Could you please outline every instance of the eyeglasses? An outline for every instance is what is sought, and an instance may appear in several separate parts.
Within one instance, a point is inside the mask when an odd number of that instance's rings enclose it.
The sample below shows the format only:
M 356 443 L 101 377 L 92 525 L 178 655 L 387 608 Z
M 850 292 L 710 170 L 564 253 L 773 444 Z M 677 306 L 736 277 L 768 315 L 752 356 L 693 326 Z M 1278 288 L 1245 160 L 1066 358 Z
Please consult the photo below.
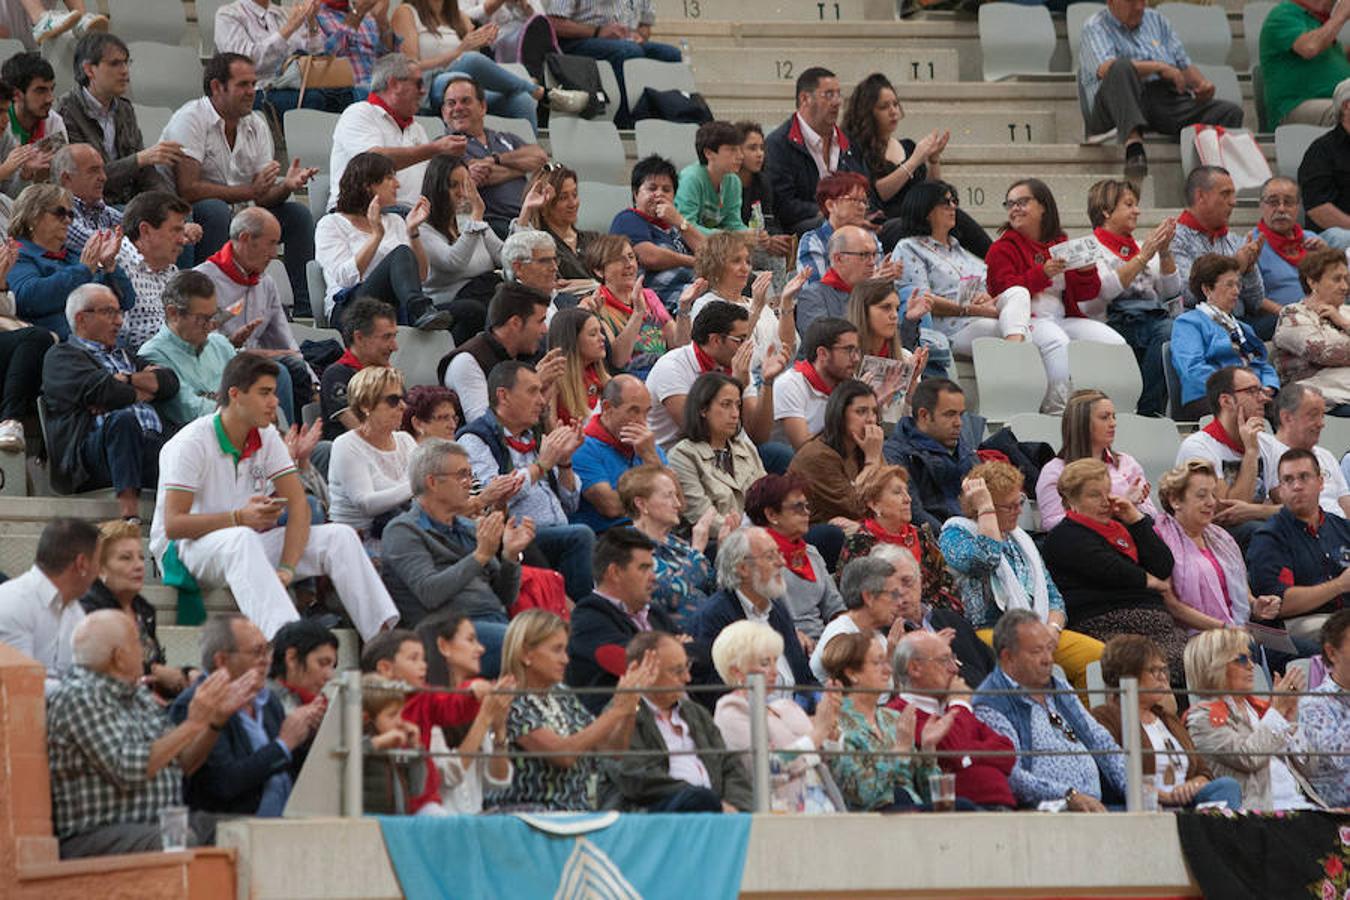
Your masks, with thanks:
M 1070 742 L 1078 742 L 1077 736 L 1073 728 L 1055 710 L 1047 708 L 1047 717 L 1051 725 L 1061 732 Z
M 852 345 L 848 346 L 835 346 L 830 348 L 832 352 L 842 352 L 846 353 L 851 357 L 855 357 L 860 358 L 862 355 L 862 349 L 857 345 Z
M 64 206 L 58 206 L 46 210 L 50 214 L 66 221 L 73 221 L 75 214 L 74 210 Z
M 995 509 L 1005 511 L 1011 513 L 1018 512 L 1022 509 L 1027 498 L 1025 493 L 1020 493 L 1012 500 L 1003 504 L 995 503 L 994 505 Z
M 746 558 L 759 562 L 768 562 L 775 565 L 780 565 L 784 564 L 785 560 L 781 552 L 776 549 L 760 554 L 750 554 Z
M 432 416 L 429 421 L 437 423 L 454 422 L 458 419 L 453 412 L 447 412 L 438 414 Z
M 438 473 L 436 477 L 472 482 L 473 477 L 473 473 L 471 468 L 467 467 L 456 471 L 447 471 Z
M 1298 198 L 1273 196 L 1269 197 L 1261 198 L 1260 204 L 1277 208 L 1282 207 L 1296 208 L 1300 205 Z
M 737 346 L 739 346 L 749 339 L 750 335 L 738 335 L 724 334 L 722 336 L 725 341 L 732 343 Z
M 845 196 L 837 199 L 836 202 L 846 202 L 861 206 L 866 206 L 870 203 L 866 197 L 852 196 Z
M 837 255 L 855 257 L 869 261 L 875 261 L 878 255 L 875 250 L 867 251 L 852 251 L 843 250 L 836 251 Z
M 801 513 L 805 514 L 810 512 L 811 507 L 809 501 L 805 500 L 801 500 L 793 503 L 784 503 L 781 507 L 781 511 Z
M 1279 484 L 1286 486 L 1300 485 L 1310 482 L 1319 477 L 1319 473 L 1305 472 L 1292 474 L 1279 477 Z
M 120 307 L 116 306 L 104 306 L 106 307 L 88 308 L 83 312 L 93 315 L 110 319 L 122 317 L 124 313 Z
M 525 261 L 534 264 L 544 264 L 556 267 L 558 263 L 558 257 L 555 255 L 551 256 L 534 258 Z
M 392 409 L 398 407 L 405 402 L 405 395 L 398 393 L 386 395 L 382 398 L 382 402 L 388 407 Z
M 178 315 L 179 319 L 189 323 L 194 322 L 200 325 L 205 326 L 209 324 L 216 314 L 215 312 L 207 313 L 191 313 L 179 310 Z
M 959 669 L 961 665 L 960 661 L 951 653 L 942 656 L 932 657 L 917 657 L 918 661 L 923 662 L 935 662 L 947 668 Z
M 1249 667 L 1254 665 L 1254 658 L 1248 653 L 1242 653 L 1233 658 L 1230 662 L 1243 667 Z
M 1034 199 L 1033 197 L 1021 197 L 1017 198 L 1008 198 L 1001 204 L 1005 210 L 1020 209 L 1027 207 Z
M 1261 393 L 1265 390 L 1262 385 L 1258 383 L 1247 387 L 1234 389 L 1231 393 L 1236 396 L 1236 395 L 1256 393 Z
M 938 205 L 953 208 L 959 207 L 959 200 L 956 196 L 948 194 L 938 201 Z

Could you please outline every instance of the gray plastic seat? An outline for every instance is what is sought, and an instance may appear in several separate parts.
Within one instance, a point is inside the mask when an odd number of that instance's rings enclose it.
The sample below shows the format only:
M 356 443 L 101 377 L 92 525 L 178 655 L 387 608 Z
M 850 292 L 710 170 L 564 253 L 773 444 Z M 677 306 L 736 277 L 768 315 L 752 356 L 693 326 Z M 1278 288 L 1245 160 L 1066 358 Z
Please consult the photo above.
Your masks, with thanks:
M 1014 415 L 1008 424 L 1019 442 L 1043 442 L 1058 450 L 1062 442 L 1062 417 L 1035 412 Z
M 295 109 L 286 112 L 282 118 L 288 154 L 292 159 L 299 158 L 302 166 L 315 167 L 331 177 L 329 170 L 334 131 L 340 115 L 320 110 Z
M 1232 41 L 1232 31 L 1227 20 L 1227 7 L 1223 5 L 1203 6 L 1181 2 L 1160 3 L 1155 9 L 1166 18 L 1181 41 L 1193 63 L 1221 65 L 1227 65 Z
M 1104 3 L 1088 2 L 1071 3 L 1066 9 L 1066 34 L 1071 56 L 1071 67 L 1076 76 L 1078 65 L 1078 56 L 1083 26 L 1088 19 L 1097 12 L 1106 8 Z
M 1071 341 L 1067 349 L 1071 381 L 1075 389 L 1093 388 L 1101 391 L 1111 398 L 1118 412 L 1132 412 L 1137 408 L 1143 387 L 1142 377 L 1132 348 L 1124 344 L 1117 345 L 1088 341 Z
M 1280 125 L 1275 131 L 1276 168 L 1279 175 L 1297 179 L 1299 165 L 1310 145 L 1329 130 L 1323 126 L 1304 124 Z
M 1174 467 L 1181 442 L 1175 422 L 1166 418 L 1149 417 L 1117 412 L 1115 448 L 1132 456 L 1141 465 L 1150 483 L 1156 486 L 1164 473 Z
M 980 5 L 978 24 L 984 81 L 997 81 L 1023 74 L 1039 75 L 1048 74 L 1056 42 L 1055 30 L 1048 10 L 1045 6 L 1028 6 L 1015 3 L 991 2 Z
M 611 121 L 582 119 L 575 117 L 555 117 L 550 120 L 550 135 L 551 157 L 576 171 L 579 179 L 623 186 L 628 183 L 624 149 L 617 129 Z
M 165 107 L 144 105 L 137 103 L 132 106 L 141 132 L 143 141 L 146 147 L 152 146 L 160 141 L 164 129 L 175 110 Z
M 155 2 L 151 0 L 107 0 L 111 32 L 118 35 L 135 36 L 138 41 L 151 41 L 171 45 L 179 45 L 188 30 L 184 4 L 176 2 Z M 141 59 L 136 71 L 138 78 L 149 60 Z M 206 4 L 197 4 L 198 15 L 202 15 L 202 7 Z M 212 19 L 215 13 L 211 8 Z
M 695 139 L 699 126 L 691 123 L 670 122 L 658 119 L 644 119 L 636 122 L 634 128 L 638 160 L 653 154 L 664 157 L 673 163 L 678 171 L 687 165 L 698 162 L 695 145 Z
M 1242 14 L 1244 37 L 1244 42 L 1248 56 L 1248 66 L 1253 69 L 1259 65 L 1260 59 L 1259 49 L 1260 35 L 1265 19 L 1269 13 L 1277 4 L 1268 0 L 1257 0 L 1246 3 L 1242 8 Z
M 328 323 L 326 313 L 326 281 L 321 267 L 317 260 L 309 260 L 306 264 L 306 274 L 309 296 L 315 325 L 321 328 L 328 328 Z
M 650 87 L 656 90 L 678 90 L 692 93 L 697 90 L 694 74 L 687 62 L 668 62 L 644 58 L 627 59 L 623 65 L 625 90 L 630 109 L 635 107 L 645 88 Z
M 439 385 L 436 375 L 439 361 L 455 347 L 449 331 L 420 331 L 409 326 L 398 326 L 398 350 L 391 355 L 390 365 L 402 371 L 404 377 L 405 389 L 421 385 Z
M 977 338 L 973 343 L 972 353 L 979 400 L 979 414 L 991 422 L 1006 423 L 1018 414 L 1039 410 L 1047 389 L 1048 382 L 1038 348 L 1032 342 L 1011 342 L 998 338 Z
M 331 184 L 330 176 L 326 174 L 316 174 L 309 182 L 307 186 L 308 203 L 313 219 L 317 223 L 320 218 L 327 213 L 327 206 Z
M 528 121 L 524 119 L 485 115 L 484 120 L 485 128 L 515 135 L 532 144 L 538 143 L 538 139 Z
M 185 103 L 202 95 L 202 64 L 196 48 L 145 41 L 128 42 L 129 53 L 136 71 L 128 93 L 136 102 L 143 105 L 168 107 L 175 110 Z
M 578 193 L 580 204 L 577 227 L 582 230 L 607 233 L 615 214 L 632 205 L 632 194 L 628 187 L 595 182 L 578 181 Z

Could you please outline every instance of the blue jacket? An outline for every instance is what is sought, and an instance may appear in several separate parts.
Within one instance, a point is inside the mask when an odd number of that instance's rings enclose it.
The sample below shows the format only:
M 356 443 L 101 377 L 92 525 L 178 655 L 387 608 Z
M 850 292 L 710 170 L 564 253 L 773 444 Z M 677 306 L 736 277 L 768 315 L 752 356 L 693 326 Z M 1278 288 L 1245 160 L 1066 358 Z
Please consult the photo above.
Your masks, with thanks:
M 717 636 L 729 625 L 747 618 L 736 592 L 723 589 L 709 597 L 694 618 L 691 628 L 695 643 L 694 663 L 697 668 L 701 660 L 711 660 L 711 647 Z M 810 668 L 808 659 L 797 638 L 792 616 L 781 600 L 774 600 L 771 605 L 768 623 L 784 640 L 784 652 L 798 687 L 818 685 Z M 695 672 L 695 680 L 713 684 L 723 683 L 715 671 L 710 669 L 702 678 Z M 700 693 L 697 698 L 709 706 L 717 699 L 712 693 Z
M 972 700 L 975 707 L 984 706 L 1000 714 L 1013 726 L 1018 750 L 1032 749 L 1031 726 L 1031 701 L 1028 697 L 1008 694 L 989 694 L 985 691 L 1020 690 L 1018 686 L 997 666 L 978 687 Z M 1101 724 L 1092 717 L 1074 694 L 1055 694 L 1047 697 L 1047 701 L 1064 719 L 1085 747 L 1092 750 L 1119 750 L 1119 746 Z M 1126 789 L 1124 755 L 1093 756 L 1101 782 L 1103 802 L 1122 802 Z M 1015 767 L 1030 774 L 1032 758 L 1019 753 Z M 1072 690 L 1066 681 L 1052 676 L 1051 689 Z M 1024 803 L 1061 797 L 1062 791 L 1056 796 L 1023 797 L 1019 791 L 1018 799 Z M 1019 780 L 1010 775 L 1010 783 Z
M 90 282 L 107 285 L 117 295 L 120 307 L 125 311 L 134 308 L 136 297 L 132 283 L 119 265 L 112 273 L 92 273 L 74 254 L 62 259 L 49 257 L 45 249 L 27 240 L 20 240 L 17 258 L 8 276 L 8 284 L 15 297 L 18 317 L 54 332 L 63 341 L 69 336 L 70 328 L 65 316 L 66 299 L 75 288 Z
M 1194 309 L 1181 314 L 1174 322 L 1171 340 L 1171 360 L 1179 378 L 1183 403 L 1189 403 L 1203 397 L 1205 393 L 1205 383 L 1210 374 L 1223 367 L 1244 365 L 1243 360 L 1234 349 L 1227 332 L 1202 311 Z M 1279 390 L 1280 380 L 1268 358 L 1265 346 L 1247 323 L 1238 321 L 1244 336 L 1244 346 L 1251 362 L 1246 364 L 1265 386 Z
M 1270 594 L 1283 597 L 1287 588 L 1316 586 L 1338 576 L 1343 569 L 1342 554 L 1350 544 L 1350 525 L 1342 516 L 1322 514 L 1322 520 L 1315 535 L 1285 507 L 1264 522 L 1253 535 L 1246 554 L 1251 589 L 1258 595 Z M 1304 615 L 1333 613 L 1345 606 L 1347 597 L 1343 594 Z
M 910 473 L 910 492 L 916 502 L 940 524 L 951 517 L 961 515 L 959 500 L 962 478 L 980 461 L 964 428 L 955 450 L 949 449 L 919 430 L 913 416 L 904 417 L 884 444 L 883 453 L 887 462 L 905 466 Z

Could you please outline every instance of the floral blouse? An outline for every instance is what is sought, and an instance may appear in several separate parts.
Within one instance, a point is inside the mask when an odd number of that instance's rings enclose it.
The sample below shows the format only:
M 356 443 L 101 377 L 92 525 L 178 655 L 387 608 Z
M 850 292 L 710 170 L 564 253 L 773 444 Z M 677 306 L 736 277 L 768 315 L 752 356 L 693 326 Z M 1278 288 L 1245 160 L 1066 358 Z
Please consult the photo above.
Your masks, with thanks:
M 1321 390 L 1329 403 L 1336 404 L 1350 402 L 1350 335 L 1331 323 L 1321 320 L 1311 306 L 1304 301 L 1285 306 L 1280 312 L 1274 336 L 1274 349 L 1272 360 L 1282 383 L 1302 382 Z M 1350 319 L 1350 306 L 1342 306 L 1339 311 L 1342 318 Z
M 715 589 L 715 579 L 712 566 L 705 554 L 694 549 L 690 544 L 673 534 L 668 534 L 664 542 L 657 543 L 654 553 L 655 586 L 652 593 L 652 601 L 669 613 L 682 632 L 692 633 L 693 618 L 705 600 Z
M 895 800 L 896 788 L 903 789 L 917 805 L 929 801 L 928 775 L 941 773 L 933 759 L 913 757 L 890 756 L 840 755 L 830 758 L 830 768 L 850 811 L 868 811 L 891 805 Z M 895 749 L 900 713 L 885 707 L 875 709 L 876 729 L 870 724 L 846 696 L 840 707 L 839 726 L 844 751 L 885 752 Z
M 1033 583 L 1030 566 L 1039 565 L 1044 571 L 1050 611 L 1065 612 L 1064 600 L 1043 560 L 1026 558 L 1014 540 L 997 541 L 985 535 L 972 534 L 957 526 L 943 527 L 939 541 L 942 555 L 955 576 L 966 618 L 976 628 L 992 627 L 1003 613 L 994 602 L 989 586 L 989 578 L 998 567 L 1001 556 L 1006 558 L 1022 586 L 1030 593 Z
M 552 810 L 591 810 L 594 805 L 591 794 L 591 782 L 595 767 L 595 757 L 579 755 L 571 767 L 561 768 L 541 757 L 530 757 L 514 760 L 514 778 L 508 787 L 491 793 L 485 800 L 485 807 L 504 807 Z M 593 717 L 574 693 L 560 687 L 547 694 L 523 695 L 515 697 L 507 717 L 507 730 L 512 751 L 524 751 L 518 742 L 521 736 L 540 729 L 548 729 L 563 737 L 580 732 L 592 723 Z
M 924 602 L 935 608 L 949 609 L 958 612 L 963 612 L 963 601 L 930 525 L 924 524 L 918 527 L 918 540 L 922 581 L 922 594 Z M 860 529 L 847 537 L 836 566 L 835 577 L 839 580 L 845 567 L 850 560 L 868 555 L 878 542 L 877 538 L 865 529 Z
M 647 316 L 640 329 L 632 350 L 632 355 L 626 368 L 627 372 L 644 377 L 667 348 L 663 330 L 664 324 L 671 321 L 671 317 L 659 297 L 649 289 L 643 289 L 647 308 Z M 627 314 L 607 303 L 601 307 L 598 314 L 611 342 L 622 331 L 632 313 Z

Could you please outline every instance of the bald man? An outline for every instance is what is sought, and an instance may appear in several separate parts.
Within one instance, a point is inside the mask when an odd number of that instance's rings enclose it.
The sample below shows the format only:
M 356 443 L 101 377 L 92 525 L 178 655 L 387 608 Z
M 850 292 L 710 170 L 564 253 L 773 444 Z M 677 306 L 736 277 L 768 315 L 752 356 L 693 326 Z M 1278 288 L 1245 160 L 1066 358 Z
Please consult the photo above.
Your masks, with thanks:
M 48 746 L 54 828 L 63 858 L 161 850 L 159 814 L 164 808 L 181 804 L 183 775 L 193 773 L 208 757 L 224 724 L 259 688 L 261 677 L 255 669 L 232 681 L 223 669 L 201 681 L 184 722 L 173 728 L 147 689 L 141 686 L 142 650 L 134 620 L 119 609 L 90 612 L 76 628 L 72 640 L 74 664 L 48 702 Z M 209 816 L 193 816 L 188 837 L 189 846 L 214 843 L 215 821 Z
M 602 390 L 600 411 L 586 426 L 584 443 L 572 456 L 575 474 L 581 485 L 582 498 L 578 511 L 571 516 L 572 522 L 589 525 L 597 534 L 627 520 L 617 489 L 619 478 L 629 469 L 646 463 L 666 465 L 666 458 L 647 423 L 652 397 L 643 382 L 632 375 L 622 374 L 611 379 Z

